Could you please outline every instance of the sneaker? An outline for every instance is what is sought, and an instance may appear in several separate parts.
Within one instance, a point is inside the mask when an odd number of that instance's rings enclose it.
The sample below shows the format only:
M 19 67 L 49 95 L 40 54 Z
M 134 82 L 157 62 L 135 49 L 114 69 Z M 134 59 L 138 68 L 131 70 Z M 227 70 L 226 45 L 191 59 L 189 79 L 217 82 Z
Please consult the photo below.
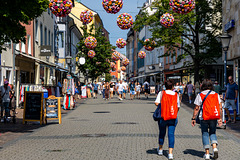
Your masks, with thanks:
M 161 149 L 160 151 L 159 146 L 157 149 L 158 155 L 162 156 L 163 154 L 163 150 Z
M 210 160 L 210 154 L 204 154 L 204 157 L 202 157 L 206 160 Z
M 173 154 L 168 154 L 168 158 L 169 160 L 173 160 Z
M 219 149 L 215 148 L 213 150 L 213 159 L 217 159 L 218 157 L 218 150 Z
M 1 119 L 1 123 L 5 122 L 4 121 L 4 119 Z

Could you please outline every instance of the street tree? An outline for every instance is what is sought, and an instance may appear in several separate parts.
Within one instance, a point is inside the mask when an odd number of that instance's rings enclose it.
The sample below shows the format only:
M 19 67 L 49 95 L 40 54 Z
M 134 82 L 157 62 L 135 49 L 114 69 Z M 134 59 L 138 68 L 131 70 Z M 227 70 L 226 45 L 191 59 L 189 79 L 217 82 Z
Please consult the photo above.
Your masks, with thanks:
M 142 10 L 136 18 L 134 25 L 134 29 L 139 31 L 143 26 L 148 25 L 151 27 L 152 37 L 157 43 L 157 46 L 164 46 L 169 50 L 162 56 L 174 56 L 176 52 L 170 52 L 177 48 L 178 49 L 183 50 L 183 54 L 178 55 L 176 64 L 188 56 L 190 56 L 192 60 L 185 63 L 183 67 L 191 68 L 194 73 L 194 82 L 198 81 L 200 77 L 200 71 L 208 64 L 215 63 L 217 58 L 221 57 L 221 46 L 220 42 L 217 38 L 221 31 L 222 27 L 222 19 L 221 15 L 222 9 L 222 1 L 220 0 L 208 1 L 210 0 L 195 0 L 196 5 L 194 10 L 187 14 L 179 14 L 172 11 L 169 4 L 169 0 L 157 0 L 152 3 L 151 9 L 155 11 L 154 14 L 150 15 L 147 13 L 146 9 L 142 9 Z M 167 12 L 170 13 L 174 16 L 175 20 L 173 26 L 167 28 L 162 26 L 159 20 L 162 15 Z
M 4 43 L 12 41 L 14 43 L 18 43 L 21 39 L 21 41 L 25 41 L 26 31 L 25 26 L 24 28 L 23 24 L 27 24 L 35 18 L 39 16 L 47 9 L 49 2 L 49 0 L 3 0 L 2 2 L 1 0 L 0 11 L 0 53 L 2 52 L 3 46 Z
M 86 76 L 87 76 L 93 80 L 94 80 L 98 77 L 103 75 L 104 74 L 109 73 L 110 69 L 110 62 L 112 53 L 114 48 L 103 34 L 102 29 L 101 27 L 97 28 L 94 27 L 94 25 L 91 25 L 89 30 L 88 31 L 86 27 L 82 27 L 83 33 L 83 37 L 78 44 L 78 51 L 77 57 L 83 57 L 87 60 L 86 61 L 84 65 L 81 65 L 77 63 L 79 70 Z M 94 58 L 92 58 L 88 57 L 88 51 L 91 50 L 87 48 L 84 43 L 86 37 L 89 37 L 87 36 L 92 36 L 96 38 L 97 42 L 97 46 L 92 50 L 94 50 L 96 54 L 95 54 Z M 87 75 L 86 69 L 88 69 L 88 73 Z

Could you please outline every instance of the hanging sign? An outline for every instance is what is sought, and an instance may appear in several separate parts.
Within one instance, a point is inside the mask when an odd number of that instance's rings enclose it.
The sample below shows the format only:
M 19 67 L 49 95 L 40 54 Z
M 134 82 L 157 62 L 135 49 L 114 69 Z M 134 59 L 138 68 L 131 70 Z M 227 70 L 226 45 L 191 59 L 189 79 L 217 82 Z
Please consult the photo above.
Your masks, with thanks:
M 52 51 L 51 53 L 51 47 L 53 46 L 47 45 L 42 45 L 44 46 L 40 46 L 40 56 L 51 56 Z

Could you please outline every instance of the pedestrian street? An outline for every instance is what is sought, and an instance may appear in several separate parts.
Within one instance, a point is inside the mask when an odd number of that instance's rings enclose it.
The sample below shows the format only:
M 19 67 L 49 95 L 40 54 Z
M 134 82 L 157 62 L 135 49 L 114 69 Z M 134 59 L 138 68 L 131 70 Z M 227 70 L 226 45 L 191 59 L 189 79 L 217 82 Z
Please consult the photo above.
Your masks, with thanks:
M 168 141 L 166 136 L 165 140 L 163 156 L 157 156 L 158 136 L 158 124 L 153 120 L 152 115 L 155 109 L 154 103 L 155 97 L 152 96 L 148 99 L 141 97 L 141 100 L 126 100 L 120 101 L 115 97 L 108 101 L 102 100 L 99 95 L 98 99 L 93 99 L 83 100 L 81 104 L 74 110 L 64 116 L 60 125 L 56 123 L 51 122 L 47 125 L 38 129 L 31 133 L 23 135 L 17 139 L 4 144 L 0 150 L 0 160 L 148 160 L 167 159 L 168 151 Z M 196 160 L 203 159 L 204 151 L 202 143 L 200 130 L 198 126 L 192 127 L 191 122 L 192 113 L 183 103 L 178 114 L 179 121 L 176 128 L 175 137 L 174 159 L 178 160 Z M 217 136 L 219 144 L 219 160 L 238 160 L 240 155 L 240 139 L 228 133 L 223 129 L 217 129 Z

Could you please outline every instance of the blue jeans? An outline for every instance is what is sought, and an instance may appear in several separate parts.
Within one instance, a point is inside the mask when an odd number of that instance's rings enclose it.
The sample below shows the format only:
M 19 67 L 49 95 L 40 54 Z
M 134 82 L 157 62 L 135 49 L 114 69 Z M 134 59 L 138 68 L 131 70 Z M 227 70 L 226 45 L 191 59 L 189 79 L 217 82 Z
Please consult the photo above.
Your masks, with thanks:
M 214 144 L 218 144 L 217 140 L 216 133 L 217 120 L 202 120 L 200 121 L 201 127 L 202 137 L 202 141 L 204 149 L 208 149 L 210 148 L 209 137 L 210 136 L 211 145 Z
M 166 133 L 166 129 L 168 126 L 168 141 L 169 139 L 168 145 L 169 143 L 169 148 L 174 148 L 175 138 L 175 134 L 174 136 L 176 125 L 177 127 L 178 119 L 173 120 L 169 120 L 165 121 L 161 118 L 158 122 L 159 130 L 159 145 L 163 145 L 164 144 L 164 140 Z
M 10 102 L 2 102 L 1 113 L 1 117 L 3 117 L 3 112 L 5 109 L 5 115 L 6 117 L 10 116 L 10 111 L 9 106 Z
M 103 89 L 103 93 L 102 94 L 104 99 L 105 97 L 105 89 Z

